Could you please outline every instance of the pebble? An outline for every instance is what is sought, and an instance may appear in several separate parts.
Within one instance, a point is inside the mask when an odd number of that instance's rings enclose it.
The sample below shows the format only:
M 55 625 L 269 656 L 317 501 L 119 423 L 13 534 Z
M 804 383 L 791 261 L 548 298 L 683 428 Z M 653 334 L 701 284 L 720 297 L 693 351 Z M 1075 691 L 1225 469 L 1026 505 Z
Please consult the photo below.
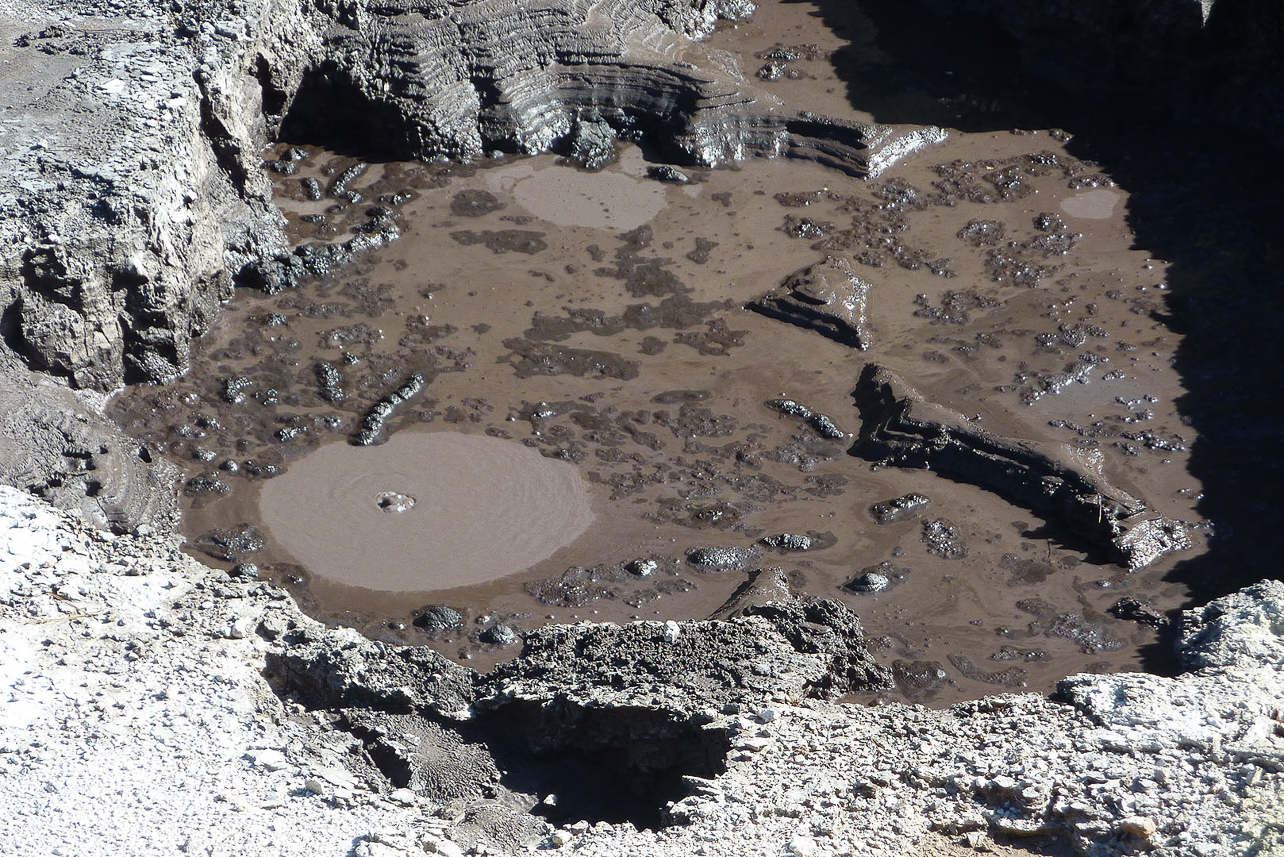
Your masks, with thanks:
M 817 845 L 814 839 L 806 836 L 799 835 L 792 838 L 789 842 L 786 849 L 788 853 L 797 857 L 812 857 L 817 851 Z

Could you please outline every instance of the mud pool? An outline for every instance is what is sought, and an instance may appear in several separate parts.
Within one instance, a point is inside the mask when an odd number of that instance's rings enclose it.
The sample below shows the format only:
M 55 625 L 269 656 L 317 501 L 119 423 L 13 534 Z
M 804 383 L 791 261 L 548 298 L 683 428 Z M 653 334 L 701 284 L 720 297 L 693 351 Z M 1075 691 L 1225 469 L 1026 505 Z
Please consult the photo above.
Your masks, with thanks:
M 482 583 L 523 571 L 574 540 L 594 521 L 586 486 L 574 466 L 543 457 L 515 442 L 466 434 L 405 431 L 373 449 L 337 442 L 323 445 L 275 479 L 265 482 L 259 498 L 259 516 L 279 544 L 314 574 L 330 581 L 382 591 L 412 591 Z
M 921 472 L 875 467 L 847 453 L 860 421 L 851 396 L 863 365 L 875 358 L 896 368 L 931 400 L 964 413 L 997 434 L 1101 450 L 1109 479 L 1173 518 L 1193 521 L 1198 487 L 1182 467 L 1189 434 L 1171 407 L 1180 383 L 1167 362 L 1177 338 L 1151 317 L 1162 291 L 1163 262 L 1134 249 L 1121 215 L 1076 217 L 1061 204 L 1110 179 L 1066 154 L 1048 134 L 963 136 L 869 185 L 805 163 L 757 162 L 659 188 L 667 205 L 645 225 L 628 232 L 550 222 L 522 203 L 494 175 L 568 176 L 572 188 L 586 176 L 547 157 L 490 166 L 375 164 L 350 188 L 372 202 L 306 201 L 300 176 L 330 181 L 354 162 L 314 150 L 276 186 L 299 240 L 340 240 L 362 225 L 381 197 L 405 197 L 394 213 L 405 235 L 335 275 L 273 297 L 241 290 L 225 324 L 202 342 L 197 370 L 172 388 L 131 390 L 112 404 L 120 422 L 182 462 L 189 473 L 187 532 L 208 557 L 247 564 L 296 589 L 317 614 L 386 636 L 431 641 L 452 655 L 492 661 L 516 650 L 482 641 L 488 629 L 581 619 L 696 618 L 711 613 L 744 578 L 745 568 L 698 568 L 687 553 L 702 547 L 749 547 L 753 566 L 780 565 L 803 592 L 844 599 L 858 611 L 912 698 L 941 702 L 1002 687 L 1045 688 L 1067 672 L 1131 667 L 1158 632 L 1107 612 L 1124 595 L 1163 609 L 1184 597 L 1180 586 L 1158 582 L 1173 557 L 1131 575 L 1067 530 L 977 488 Z M 476 476 L 477 453 L 463 451 L 451 481 L 495 492 L 466 516 L 484 525 L 459 542 L 452 522 L 422 530 L 424 468 L 359 464 L 428 438 L 468 438 L 536 449 L 589 484 L 598 522 L 577 538 L 586 514 L 576 511 L 553 533 L 506 514 L 509 487 L 520 495 L 528 466 L 513 461 Z M 837 252 L 869 282 L 873 346 L 864 352 L 743 308 L 792 273 Z M 381 447 L 346 446 L 366 411 L 413 372 L 424 375 L 424 389 L 389 418 Z M 829 416 L 846 437 L 828 437 L 766 405 L 783 396 Z M 913 491 L 930 500 L 917 514 L 879 525 L 870 507 Z M 389 542 L 340 539 L 326 522 L 342 520 L 372 533 L 395 527 Z M 426 607 L 456 610 L 463 625 L 414 627 Z M 759 543 L 777 534 L 807 535 L 809 550 L 795 551 Z M 882 592 L 858 592 L 844 585 L 871 572 L 888 580 Z M 379 508 L 380 491 L 417 499 L 403 514 Z M 517 534 L 546 538 L 547 559 L 513 546 Z M 485 541 L 527 561 L 510 565 L 471 546 Z M 325 396 L 320 364 L 339 374 L 343 397 Z M 318 509 L 306 528 L 284 521 Z
M 133 388 L 112 400 L 111 413 L 125 429 L 184 467 L 186 532 L 202 558 L 282 582 L 316 615 L 385 639 L 425 643 L 482 667 L 516 655 L 521 632 L 551 621 L 707 618 L 754 568 L 780 566 L 797 591 L 850 603 L 908 699 L 938 705 L 1007 688 L 1048 691 L 1065 674 L 1137 668 L 1188 591 L 1167 578 L 1173 564 L 1205 552 L 1208 533 L 1195 508 L 1202 490 L 1187 468 L 1193 433 L 1174 406 L 1183 389 L 1172 360 L 1181 338 L 1164 324 L 1166 262 L 1137 247 L 1126 217 L 1128 189 L 1067 151 L 1063 132 L 961 133 L 868 182 L 804 161 L 755 161 L 719 171 L 683 170 L 684 183 L 646 178 L 658 156 L 628 145 L 602 173 L 583 172 L 550 155 L 468 164 L 366 163 L 293 140 L 264 153 L 293 241 L 329 244 L 395 225 L 402 237 L 334 272 L 273 296 L 240 288 L 220 327 L 202 339 L 189 376 L 166 388 Z M 866 461 L 851 452 L 862 422 L 852 392 L 871 361 L 890 367 L 930 401 L 1001 437 L 1069 446 L 1100 467 L 1101 478 L 1189 528 L 1191 548 L 1131 572 L 1070 528 L 969 483 Z M 789 276 L 837 256 L 868 286 L 868 347 L 865 351 L 746 308 Z M 778 40 L 814 31 L 799 11 L 782 5 L 713 40 L 751 67 L 783 61 L 782 98 L 801 91 L 838 111 L 826 43 L 782 52 Z M 464 536 L 454 518 L 429 518 L 432 468 L 361 462 L 446 438 L 460 445 L 449 483 L 482 499 L 476 508 L 448 510 L 481 525 Z M 481 465 L 483 444 L 502 444 L 540 455 L 588 486 L 588 507 L 576 506 L 565 483 L 546 498 L 530 458 Z M 347 446 L 375 405 L 414 376 L 424 384 L 389 413 L 372 448 Z M 827 418 L 830 431 L 770 404 L 785 398 Z M 735 548 L 736 562 L 704 563 L 709 548 Z M 379 539 L 340 539 L 333 520 Z M 887 500 L 922 497 L 887 517 Z

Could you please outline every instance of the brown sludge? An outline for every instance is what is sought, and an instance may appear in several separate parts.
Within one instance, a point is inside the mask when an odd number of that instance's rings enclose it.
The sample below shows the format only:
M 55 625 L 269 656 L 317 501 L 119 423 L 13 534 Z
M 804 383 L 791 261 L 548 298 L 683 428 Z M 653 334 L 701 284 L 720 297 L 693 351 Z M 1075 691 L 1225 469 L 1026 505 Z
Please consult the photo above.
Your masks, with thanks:
M 1201 488 L 1186 468 L 1193 436 L 1173 405 L 1183 388 L 1171 360 L 1181 338 L 1162 323 L 1165 263 L 1136 248 L 1125 219 L 1127 193 L 1094 165 L 1069 156 L 1058 133 L 962 133 L 867 183 L 806 162 L 764 161 L 709 173 L 691 169 L 685 186 L 639 179 L 642 153 L 629 147 L 600 175 L 577 172 L 548 155 L 486 166 L 382 163 L 351 184 L 367 203 L 306 200 L 299 178 L 333 179 L 355 161 L 312 149 L 294 177 L 274 177 L 280 204 L 300 242 L 343 241 L 382 204 L 401 225 L 403 237 L 336 274 L 273 297 L 239 291 L 222 325 L 200 343 L 193 373 L 169 389 L 127 391 L 111 407 L 119 423 L 180 461 L 189 479 L 185 529 L 193 537 L 255 521 L 260 504 L 287 506 L 298 472 L 320 461 L 306 484 L 321 486 L 331 465 L 312 450 L 342 450 L 368 408 L 414 371 L 428 379 L 423 392 L 392 415 L 383 433 L 392 448 L 408 439 L 459 435 L 530 447 L 588 482 L 597 523 L 553 552 L 495 580 L 427 582 L 414 593 L 392 593 L 375 580 L 329 575 L 266 515 L 262 550 L 235 557 L 292 588 L 314 614 L 383 638 L 428 643 L 482 667 L 517 653 L 481 637 L 498 620 L 520 632 L 554 621 L 705 618 L 758 568 L 779 567 L 793 590 L 843 600 L 856 610 L 906 697 L 936 706 L 1013 687 L 1047 691 L 1067 673 L 1137 668 L 1158 631 L 1108 612 L 1125 595 L 1167 612 L 1188 595 L 1169 578 L 1176 555 L 1132 573 L 1064 526 L 979 487 L 923 471 L 874 466 L 848 453 L 862 424 L 851 395 L 869 361 L 890 366 L 926 399 L 996 435 L 1041 444 L 1067 444 L 1102 461 L 1104 478 L 1160 515 L 1192 524 L 1190 558 L 1207 549 L 1195 507 Z M 862 281 L 872 345 L 867 352 L 744 308 L 795 273 L 837 257 Z M 711 40 L 751 69 L 775 42 L 819 38 L 804 4 L 783 4 Z M 784 100 L 835 114 L 850 112 L 824 55 L 842 42 L 826 32 L 818 53 L 796 62 L 800 74 L 772 84 Z M 376 520 L 426 515 L 425 498 L 396 480 L 380 481 L 350 498 Z M 695 548 L 757 548 L 756 569 L 697 568 L 687 557 Z M 420 607 L 450 605 L 468 620 L 459 631 L 426 635 L 408 624 Z M 870 507 L 909 495 L 926 498 L 880 525 Z M 374 496 L 387 490 L 417 499 L 404 514 L 379 512 Z M 762 537 L 806 536 L 807 551 L 758 545 Z M 805 407 L 811 418 L 788 415 L 766 405 L 786 398 Z M 317 373 L 334 378 L 341 395 L 323 396 Z

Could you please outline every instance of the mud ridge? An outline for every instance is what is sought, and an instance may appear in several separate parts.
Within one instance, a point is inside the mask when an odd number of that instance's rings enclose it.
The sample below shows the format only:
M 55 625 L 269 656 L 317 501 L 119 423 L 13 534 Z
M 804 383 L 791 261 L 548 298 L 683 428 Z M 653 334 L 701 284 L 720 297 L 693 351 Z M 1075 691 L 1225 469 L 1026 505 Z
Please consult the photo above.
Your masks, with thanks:
M 1190 546 L 1182 523 L 1146 513 L 1146 503 L 1109 484 L 1100 473 L 1100 462 L 1068 445 L 1039 443 L 991 435 L 959 414 L 929 402 L 888 369 L 873 362 L 865 367 L 853 396 L 862 418 L 861 434 L 851 449 L 852 454 L 883 464 L 932 470 L 952 479 L 981 486 L 1036 512 L 1053 516 L 1110 554 L 1113 560 L 1130 569 L 1144 567 L 1169 552 Z

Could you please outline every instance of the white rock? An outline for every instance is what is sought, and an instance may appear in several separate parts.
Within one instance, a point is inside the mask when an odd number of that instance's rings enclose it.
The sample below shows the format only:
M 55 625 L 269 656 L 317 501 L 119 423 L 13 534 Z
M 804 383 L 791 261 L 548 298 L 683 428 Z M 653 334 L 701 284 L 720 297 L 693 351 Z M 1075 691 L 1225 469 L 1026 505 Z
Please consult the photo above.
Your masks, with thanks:
M 664 641 L 670 643 L 674 642 L 681 636 L 681 629 L 677 622 L 673 620 L 669 620 L 665 622 L 664 633 Z
M 252 618 L 248 617 L 240 617 L 230 623 L 224 635 L 230 639 L 244 639 L 250 636 L 254 629 L 255 624 Z
M 811 857 L 817 852 L 817 846 L 815 841 L 810 837 L 801 835 L 797 835 L 790 840 L 785 851 L 795 857 Z

